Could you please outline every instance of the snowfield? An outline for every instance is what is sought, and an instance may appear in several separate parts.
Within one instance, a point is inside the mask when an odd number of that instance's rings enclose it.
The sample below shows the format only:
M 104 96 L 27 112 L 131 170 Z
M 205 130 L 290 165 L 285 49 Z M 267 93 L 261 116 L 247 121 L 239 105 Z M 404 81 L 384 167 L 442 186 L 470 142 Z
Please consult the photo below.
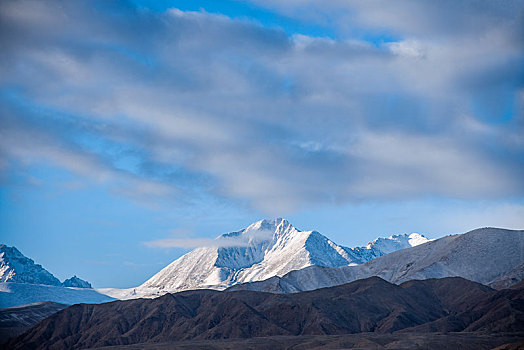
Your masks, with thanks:
M 24 283 L 10 283 L 2 282 L 0 285 L 0 308 L 4 308 L 41 301 L 50 301 L 65 304 L 88 303 L 101 303 L 116 300 L 113 298 L 99 293 L 92 289 L 67 287 L 56 286 Z

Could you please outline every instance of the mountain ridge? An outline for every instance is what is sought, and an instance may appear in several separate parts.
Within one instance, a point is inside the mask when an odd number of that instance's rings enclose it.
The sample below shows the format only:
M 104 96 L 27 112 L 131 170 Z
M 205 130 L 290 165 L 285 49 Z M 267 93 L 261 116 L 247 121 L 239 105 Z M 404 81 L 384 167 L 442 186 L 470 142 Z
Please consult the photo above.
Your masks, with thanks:
M 57 286 L 61 286 L 61 282 L 52 274 L 40 265 L 35 263 L 32 259 L 28 258 L 24 255 L 15 247 L 10 247 L 4 244 L 0 244 L 0 282 L 9 282 L 22 283 L 41 284 Z
M 168 294 L 158 298 L 121 301 L 96 305 L 82 304 L 71 306 L 47 318 L 25 333 L 2 346 L 9 349 L 82 348 L 92 348 L 101 346 L 157 343 L 170 341 L 264 337 L 279 335 L 331 335 L 366 332 L 385 334 L 396 332 L 481 332 L 485 333 L 518 331 L 524 321 L 524 314 L 520 300 L 524 299 L 524 289 L 496 291 L 484 285 L 457 277 L 419 281 L 412 281 L 399 285 L 392 284 L 378 277 L 372 277 L 338 286 L 293 294 L 274 294 L 266 292 L 197 290 Z M 503 306 L 504 312 L 495 312 L 499 306 Z
M 90 283 L 79 278 L 76 275 L 62 282 L 51 273 L 31 259 L 22 254 L 16 247 L 10 247 L 0 243 L 0 308 L 5 308 L 29 303 L 49 301 L 67 304 L 72 304 L 82 302 L 90 302 L 94 303 L 111 301 L 116 299 L 109 296 L 100 294 L 92 288 Z
M 184 290 L 208 288 L 221 290 L 238 283 L 261 280 L 275 276 L 282 276 L 290 271 L 297 270 L 310 266 L 323 266 L 336 267 L 362 263 L 396 250 L 405 248 L 414 244 L 421 244 L 430 240 L 419 234 L 403 235 L 393 235 L 387 238 L 379 238 L 362 247 L 351 248 L 340 246 L 317 231 L 302 231 L 297 229 L 284 219 L 279 218 L 271 220 L 260 220 L 241 230 L 223 234 L 217 237 L 217 246 L 196 248 L 171 263 L 138 287 L 125 290 L 100 289 L 100 291 L 121 299 L 158 296 L 168 292 L 175 292 Z
M 378 276 L 393 283 L 401 283 L 409 280 L 458 276 L 487 285 L 493 283 L 500 288 L 505 288 L 519 282 L 519 276 L 523 276 L 524 256 L 524 231 L 493 228 L 481 228 L 462 234 L 446 236 L 428 243 L 390 253 L 369 261 L 361 265 L 335 268 L 312 266 L 300 270 L 292 271 L 281 277 L 276 276 L 264 281 L 258 281 L 232 286 L 230 290 L 249 290 L 266 291 L 276 293 L 290 293 L 337 285 L 372 276 Z
M 15 247 L 10 247 L 4 244 L 0 244 L 0 283 L 23 283 L 41 285 L 69 287 L 84 288 L 92 288 L 90 283 L 79 278 L 75 275 L 68 279 L 62 282 L 51 273 L 40 265 L 35 263 L 33 259 L 27 257 L 23 254 Z

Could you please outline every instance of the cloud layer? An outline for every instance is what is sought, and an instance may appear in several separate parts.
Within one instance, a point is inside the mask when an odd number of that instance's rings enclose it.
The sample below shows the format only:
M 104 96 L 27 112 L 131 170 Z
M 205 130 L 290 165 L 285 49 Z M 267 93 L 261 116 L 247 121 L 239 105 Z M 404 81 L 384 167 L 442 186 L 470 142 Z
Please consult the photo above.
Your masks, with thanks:
M 271 240 L 274 234 L 271 230 L 254 230 L 241 233 L 237 232 L 221 235 L 215 239 L 201 238 L 171 238 L 161 239 L 144 242 L 144 245 L 150 248 L 190 248 L 203 247 L 216 248 L 239 247 L 245 247 L 254 245 Z
M 138 198 L 169 198 L 184 204 L 204 197 L 225 198 L 248 204 L 271 214 L 280 214 L 316 204 L 381 199 L 415 198 L 428 195 L 455 198 L 510 198 L 523 196 L 524 150 L 524 62 L 523 2 L 435 2 L 385 2 L 365 1 L 324 3 L 313 1 L 259 2 L 289 16 L 335 25 L 339 38 L 321 38 L 298 34 L 290 36 L 281 30 L 205 12 L 183 12 L 174 8 L 160 13 L 137 9 L 125 2 L 3 1 L 0 5 L 0 105 L 0 152 L 12 168 L 45 161 L 67 169 L 90 181 L 107 185 L 116 193 Z M 363 32 L 397 38 L 388 42 L 366 39 Z

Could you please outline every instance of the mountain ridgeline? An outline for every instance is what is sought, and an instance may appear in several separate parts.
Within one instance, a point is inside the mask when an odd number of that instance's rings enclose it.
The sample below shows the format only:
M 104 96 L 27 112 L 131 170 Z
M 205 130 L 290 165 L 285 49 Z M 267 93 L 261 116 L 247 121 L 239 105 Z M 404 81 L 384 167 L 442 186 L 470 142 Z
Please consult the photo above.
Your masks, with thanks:
M 283 219 L 259 221 L 242 230 L 218 236 L 215 245 L 195 249 L 174 261 L 139 287 L 127 290 L 76 288 L 89 285 L 75 276 L 59 285 L 51 274 L 13 248 L 2 246 L 2 275 L 8 282 L 0 282 L 0 303 L 8 306 L 50 299 L 61 304 L 33 304 L 3 310 L 4 334 L 17 335 L 1 346 L 6 349 L 70 349 L 114 346 L 118 349 L 137 348 L 155 349 L 182 348 L 239 348 L 269 344 L 266 348 L 301 346 L 307 348 L 330 344 L 336 347 L 376 348 L 388 343 L 388 348 L 444 348 L 489 349 L 508 343 L 516 349 L 524 337 L 524 231 L 486 228 L 430 240 L 419 234 L 397 235 L 378 239 L 362 247 L 349 248 L 338 245 L 316 231 L 299 231 Z M 77 304 L 53 313 L 66 305 L 80 302 L 91 302 L 104 304 Z M 47 281 L 55 285 L 34 284 L 36 281 Z M 104 303 L 113 299 L 109 296 L 127 300 Z M 219 344 L 210 340 L 228 340 Z
M 392 283 L 400 283 L 415 279 L 440 278 L 458 276 L 499 289 L 508 287 L 522 280 L 524 276 L 524 231 L 489 228 L 485 228 L 432 240 L 415 233 L 379 238 L 362 247 L 348 248 L 337 244 L 316 231 L 301 231 L 292 226 L 286 219 L 264 220 L 256 222 L 241 230 L 217 236 L 216 245 L 197 248 L 177 259 L 138 287 L 127 289 L 100 289 L 87 293 L 74 288 L 59 289 L 65 287 L 90 288 L 90 284 L 74 276 L 62 283 L 41 266 L 21 254 L 16 248 L 0 245 L 0 281 L 0 304 L 4 307 L 47 300 L 68 304 L 80 302 L 103 302 L 118 299 L 131 299 L 143 297 L 157 297 L 163 294 L 195 289 L 236 290 L 249 290 L 279 293 L 292 293 L 343 284 L 359 279 L 378 276 Z
M 423 281 L 411 281 L 398 285 L 390 283 L 377 276 L 343 285 L 306 292 L 287 294 L 274 294 L 261 292 L 196 290 L 165 295 L 155 299 L 138 299 L 94 305 L 82 304 L 71 306 L 47 318 L 28 331 L 2 345 L 6 349 L 75 349 L 125 345 L 194 340 L 264 337 L 272 336 L 335 335 L 369 332 L 380 334 L 395 332 L 414 333 L 437 332 L 522 332 L 524 321 L 524 289 L 518 288 L 496 291 L 484 285 L 459 278 L 432 279 Z
M 69 279 L 66 279 L 63 283 L 39 264 L 37 264 L 31 259 L 25 256 L 15 247 L 10 247 L 4 244 L 0 244 L 0 283 L 4 282 L 34 284 L 53 286 L 58 286 L 82 288 L 92 288 L 90 283 L 79 278 L 75 275 Z
M 61 282 L 51 273 L 31 259 L 25 256 L 15 247 L 10 247 L 0 243 L 0 308 L 5 308 L 39 302 L 43 302 L 48 301 L 65 304 L 72 304 L 84 302 L 89 302 L 93 303 L 110 301 L 115 299 L 105 295 L 103 295 L 93 290 L 90 283 L 74 276 Z
M 216 246 L 197 248 L 174 261 L 140 286 L 129 290 L 119 291 L 110 295 L 122 299 L 157 296 L 170 292 L 207 288 L 221 290 L 236 284 L 263 280 L 276 276 L 282 276 L 294 270 L 298 270 L 311 266 L 336 267 L 358 265 L 394 251 L 418 245 L 429 241 L 424 236 L 415 233 L 408 235 L 394 235 L 387 238 L 379 238 L 363 247 L 349 248 L 340 246 L 316 231 L 301 231 L 292 226 L 287 220 L 279 218 L 274 220 L 261 220 L 239 231 L 221 235 L 216 240 Z
M 376 275 L 392 283 L 400 283 L 411 280 L 459 276 L 467 279 L 497 288 L 505 288 L 520 282 L 524 276 L 524 231 L 492 228 L 484 228 L 471 231 L 467 233 L 448 236 L 413 247 L 392 252 L 357 266 L 349 266 L 336 268 L 313 266 L 290 272 L 282 277 L 276 276 L 265 280 L 233 286 L 230 290 L 252 290 L 279 293 L 290 293 L 310 290 L 342 284 Z

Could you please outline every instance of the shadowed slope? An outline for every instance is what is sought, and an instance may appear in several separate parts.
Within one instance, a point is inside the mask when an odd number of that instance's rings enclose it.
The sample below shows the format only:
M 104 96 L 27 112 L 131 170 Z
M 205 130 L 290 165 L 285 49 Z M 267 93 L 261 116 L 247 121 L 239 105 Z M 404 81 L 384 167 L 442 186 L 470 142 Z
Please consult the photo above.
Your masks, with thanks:
M 432 331 L 446 331 L 451 328 L 456 331 L 469 330 L 498 331 L 522 329 L 521 317 L 523 294 L 523 289 L 506 290 L 498 292 L 480 284 L 459 278 L 447 278 L 439 280 L 411 281 L 400 286 L 389 283 L 377 277 L 373 277 L 340 286 L 293 294 L 274 294 L 248 291 L 232 292 L 223 292 L 200 290 L 169 294 L 153 300 L 142 299 L 95 305 L 74 305 L 46 319 L 24 334 L 4 345 L 8 349 L 82 348 L 197 339 L 214 339 L 247 338 L 280 335 L 330 335 L 366 332 L 385 333 L 417 328 L 429 324 Z M 500 305 L 504 305 L 504 313 L 496 312 Z M 463 323 L 458 324 L 456 317 Z
M 0 309 L 0 343 L 6 340 L 10 337 L 16 336 L 22 333 L 40 321 L 56 312 L 61 310 L 67 307 L 67 305 L 53 302 L 39 302 L 30 304 L 7 308 Z

